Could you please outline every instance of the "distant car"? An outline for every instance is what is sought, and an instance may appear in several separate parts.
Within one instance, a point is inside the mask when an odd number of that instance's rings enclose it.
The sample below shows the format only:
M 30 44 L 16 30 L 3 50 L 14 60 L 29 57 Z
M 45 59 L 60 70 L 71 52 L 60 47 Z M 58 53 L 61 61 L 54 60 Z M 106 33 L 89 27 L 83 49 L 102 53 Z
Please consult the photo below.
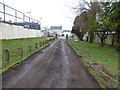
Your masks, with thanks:
M 74 41 L 78 41 L 76 38 Z

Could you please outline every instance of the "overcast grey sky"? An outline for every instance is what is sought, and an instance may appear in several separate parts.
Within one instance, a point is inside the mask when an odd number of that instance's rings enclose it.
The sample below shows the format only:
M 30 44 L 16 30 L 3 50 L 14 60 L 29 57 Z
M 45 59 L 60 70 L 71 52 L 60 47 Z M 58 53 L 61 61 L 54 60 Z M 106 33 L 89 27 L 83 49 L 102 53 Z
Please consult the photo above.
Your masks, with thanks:
M 75 11 L 68 6 L 75 7 L 76 7 L 78 3 L 79 0 L 4 0 L 5 4 L 9 5 L 10 6 L 27 14 L 28 16 L 27 11 L 31 11 L 31 17 L 36 18 L 34 19 L 40 20 L 40 18 L 42 18 L 41 20 L 42 26 L 48 26 L 48 27 L 52 25 L 62 25 L 63 27 L 63 29 L 67 29 L 71 30 L 71 27 L 72 29 L 74 19 L 77 14 L 75 14 Z M 3 0 L 0 0 L 0 2 L 3 2 Z

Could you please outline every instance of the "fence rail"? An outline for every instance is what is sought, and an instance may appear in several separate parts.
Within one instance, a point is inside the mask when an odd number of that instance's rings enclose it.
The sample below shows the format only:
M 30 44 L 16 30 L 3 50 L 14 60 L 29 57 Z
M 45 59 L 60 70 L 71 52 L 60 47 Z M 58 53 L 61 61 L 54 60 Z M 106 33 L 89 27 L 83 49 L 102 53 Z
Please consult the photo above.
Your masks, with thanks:
M 0 21 L 3 22 L 17 25 L 21 25 L 27 28 L 33 28 L 31 27 L 37 25 L 37 29 L 39 27 L 39 30 L 41 28 L 39 26 L 41 25 L 38 26 L 38 23 L 41 22 L 37 20 L 30 17 L 26 15 L 24 15 L 26 14 L 13 8 L 0 2 Z

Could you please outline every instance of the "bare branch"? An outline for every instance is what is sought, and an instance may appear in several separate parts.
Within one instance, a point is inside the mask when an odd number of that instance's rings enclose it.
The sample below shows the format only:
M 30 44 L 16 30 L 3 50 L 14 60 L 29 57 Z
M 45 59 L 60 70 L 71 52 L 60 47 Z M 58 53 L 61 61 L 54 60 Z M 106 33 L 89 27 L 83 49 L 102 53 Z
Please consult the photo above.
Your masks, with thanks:
M 98 32 L 94 32 L 101 38 L 102 38 Z

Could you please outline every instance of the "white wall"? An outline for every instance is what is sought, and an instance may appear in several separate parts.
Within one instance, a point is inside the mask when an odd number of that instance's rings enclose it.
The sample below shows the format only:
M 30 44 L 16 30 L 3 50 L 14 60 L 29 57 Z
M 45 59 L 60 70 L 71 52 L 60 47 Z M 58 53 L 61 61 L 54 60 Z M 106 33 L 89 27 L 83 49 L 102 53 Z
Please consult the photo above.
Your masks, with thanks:
M 0 39 L 13 39 L 26 38 L 36 37 L 40 37 L 43 36 L 43 33 L 39 30 L 28 29 L 23 27 L 23 26 L 12 25 L 3 23 L 0 23 Z
M 64 35 L 66 38 L 67 34 L 69 37 L 71 34 L 71 32 L 64 32 L 60 35 Z
M 61 34 L 62 32 L 62 30 L 60 29 L 51 29 L 51 32 L 56 32 L 54 33 Z
M 105 44 L 110 44 L 111 45 L 112 44 L 112 40 L 113 36 L 111 35 L 107 35 L 107 38 L 105 40 Z M 99 36 L 95 34 L 94 37 L 94 42 L 99 43 L 101 43 L 101 39 L 98 37 Z M 86 33 L 83 38 L 83 40 L 85 40 L 86 42 L 88 34 L 89 33 Z M 114 43 L 115 45 L 115 42 Z
M 112 35 L 107 35 L 107 39 L 106 37 L 105 42 L 107 44 L 112 44 Z M 97 36 L 99 35 L 95 35 L 95 37 L 94 41 L 98 43 L 101 43 L 101 41 L 99 37 Z

